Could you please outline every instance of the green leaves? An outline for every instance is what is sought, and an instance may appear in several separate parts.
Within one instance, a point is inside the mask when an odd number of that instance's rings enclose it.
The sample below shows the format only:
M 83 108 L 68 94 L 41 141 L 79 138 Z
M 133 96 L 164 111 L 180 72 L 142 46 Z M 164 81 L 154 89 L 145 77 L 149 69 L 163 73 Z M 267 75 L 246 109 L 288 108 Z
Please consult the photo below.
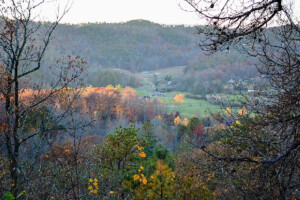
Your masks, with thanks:
M 15 198 L 10 192 L 6 192 L 6 194 L 5 192 L 2 198 L 4 199 L 2 200 L 14 200 Z
M 13 197 L 15 196 L 11 193 L 9 192 L 4 193 L 3 197 L 1 198 L 4 200 L 14 200 L 19 198 L 25 194 L 26 192 L 27 191 L 22 191 L 17 197 Z
M 22 196 L 27 192 L 25 190 L 21 192 L 16 198 L 17 199 Z

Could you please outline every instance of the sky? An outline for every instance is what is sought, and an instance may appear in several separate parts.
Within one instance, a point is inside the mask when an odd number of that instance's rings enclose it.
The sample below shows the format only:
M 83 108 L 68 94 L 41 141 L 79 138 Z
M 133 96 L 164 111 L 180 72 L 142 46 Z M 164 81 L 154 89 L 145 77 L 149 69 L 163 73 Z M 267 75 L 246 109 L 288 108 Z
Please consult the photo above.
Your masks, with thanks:
M 72 0 L 71 9 L 63 19 L 61 23 L 74 23 L 101 22 L 124 22 L 136 19 L 143 19 L 162 24 L 180 24 L 195 25 L 199 24 L 199 17 L 194 13 L 185 11 L 183 8 L 188 9 L 187 4 L 182 0 Z M 54 4 L 44 6 L 41 13 L 44 18 L 53 18 L 56 12 L 55 12 L 54 8 L 59 4 L 61 8 L 67 4 L 68 0 L 56 0 L 56 5 Z
M 156 23 L 165 24 L 170 24 L 179 25 L 177 24 L 196 25 L 203 24 L 195 12 L 187 12 L 187 10 L 192 10 L 184 0 L 47 0 L 53 3 L 51 3 L 42 5 L 42 7 L 39 11 L 39 16 L 42 16 L 42 20 L 48 21 L 54 18 L 57 10 L 58 5 L 62 8 L 68 5 L 71 7 L 68 13 L 66 14 L 61 22 L 75 24 L 81 23 L 110 22 L 125 22 L 130 20 L 141 19 L 148 20 Z M 300 0 L 294 0 L 295 4 L 294 7 L 298 16 L 300 16 Z

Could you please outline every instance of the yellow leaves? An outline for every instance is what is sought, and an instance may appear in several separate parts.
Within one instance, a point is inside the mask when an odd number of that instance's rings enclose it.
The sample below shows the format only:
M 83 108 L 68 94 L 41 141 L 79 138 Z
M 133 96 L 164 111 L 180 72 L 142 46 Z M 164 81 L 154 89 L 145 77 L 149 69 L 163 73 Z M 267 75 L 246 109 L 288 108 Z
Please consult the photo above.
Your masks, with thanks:
M 144 167 L 142 166 L 139 167 L 141 168 L 137 170 L 140 172 L 144 170 Z
M 155 172 L 148 178 L 143 174 L 142 173 L 136 174 L 133 177 L 135 181 L 138 181 L 139 185 L 135 187 L 134 192 L 138 200 L 139 199 L 161 199 L 161 197 L 166 197 L 163 199 L 174 199 L 172 195 L 175 189 L 174 174 L 170 168 L 161 160 L 158 160 L 157 163 Z
M 260 162 L 262 159 L 262 157 L 260 156 L 254 156 L 252 159 L 257 162 Z M 259 167 L 259 163 L 255 163 L 252 167 L 249 168 L 251 169 L 255 169 Z
M 150 177 L 150 179 L 148 185 L 149 197 L 148 195 L 149 199 L 159 199 L 162 194 L 166 195 L 167 200 L 168 199 L 172 199 L 170 195 L 171 195 L 175 188 L 174 187 L 174 174 L 170 168 L 161 160 L 157 160 L 156 166 L 156 170 L 154 172 Z
M 238 126 L 241 126 L 241 122 L 238 120 L 237 120 L 229 127 L 235 129 L 241 128 Z
M 168 169 L 169 169 L 168 165 L 165 164 L 162 160 L 158 160 L 156 166 L 156 168 L 159 172 L 164 171 Z
M 180 117 L 178 115 L 174 120 L 174 124 L 177 125 L 179 125 L 181 121 Z
M 115 86 L 116 89 L 120 91 L 122 90 L 122 86 L 119 84 Z
M 135 174 L 133 178 L 134 178 L 134 181 L 136 181 L 140 179 L 140 175 L 136 174 Z
M 146 156 L 146 154 L 142 151 L 139 155 L 140 157 L 145 158 Z
M 94 178 L 96 179 L 89 179 L 89 184 L 90 184 L 88 188 L 88 190 L 91 192 L 89 193 L 96 194 L 98 193 L 99 186 L 98 188 L 98 179 Z
M 142 151 L 144 148 L 138 145 L 136 145 L 139 151 L 141 151 L 139 154 L 140 157 L 145 158 L 146 156 L 146 154 Z M 142 167 L 142 166 L 141 165 L 141 167 Z
M 134 181 L 138 181 L 137 180 L 144 184 L 148 184 L 146 183 L 148 182 L 145 176 L 143 175 L 145 174 L 138 175 L 140 174 L 136 174 L 133 176 L 134 180 Z
M 174 98 L 173 102 L 176 103 L 184 103 L 184 101 L 185 95 L 183 94 L 177 94 Z
M 110 90 L 114 90 L 115 89 L 113 85 L 108 85 L 107 84 L 106 89 Z
M 45 158 L 49 158 L 49 155 L 47 154 L 46 153 Z
M 147 180 L 146 178 L 142 173 L 141 176 L 140 182 L 141 182 L 145 185 L 146 185 L 148 181 Z
M 96 189 L 91 191 L 93 194 L 97 194 L 97 190 Z
M 237 120 L 235 123 L 237 124 L 235 125 L 241 125 L 240 121 Z
M 258 162 L 261 161 L 262 157 L 260 156 L 256 156 L 252 158 L 253 160 Z
M 144 149 L 142 146 L 136 145 L 136 146 L 140 152 L 141 151 Z
M 145 176 L 143 175 L 145 174 L 135 174 L 133 177 L 134 181 L 140 180 L 138 181 L 142 182 L 140 183 L 147 184 L 147 180 Z M 140 166 L 140 169 L 139 167 L 138 172 L 140 172 L 144 170 L 144 167 L 142 166 Z
M 114 194 L 114 191 L 110 191 L 109 194 Z
M 231 115 L 232 113 L 231 109 L 228 107 L 227 107 L 225 111 L 226 114 Z
M 144 148 L 144 147 L 137 145 L 135 146 L 137 147 L 139 151 L 141 151 L 139 154 L 139 156 L 145 158 L 146 156 L 146 154 L 142 151 Z
M 243 106 L 243 108 L 239 110 L 238 115 L 243 116 L 247 115 L 247 110 L 245 106 Z

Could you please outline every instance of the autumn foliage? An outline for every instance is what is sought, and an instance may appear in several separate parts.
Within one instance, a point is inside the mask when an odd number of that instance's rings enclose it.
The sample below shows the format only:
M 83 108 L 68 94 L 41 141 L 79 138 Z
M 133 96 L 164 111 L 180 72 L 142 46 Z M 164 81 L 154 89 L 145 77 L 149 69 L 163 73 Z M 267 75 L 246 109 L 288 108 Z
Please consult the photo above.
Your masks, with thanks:
M 154 109 L 156 108 L 151 100 L 144 99 L 139 97 L 133 89 L 129 87 L 125 87 L 123 91 L 113 87 L 108 88 L 100 87 L 102 88 L 87 88 L 82 92 L 82 96 L 80 101 L 81 103 L 80 107 L 82 112 L 92 115 L 98 119 L 102 120 L 109 119 L 121 119 L 126 118 L 131 122 L 144 121 L 158 114 L 158 111 Z
M 46 105 L 59 112 L 69 105 L 71 100 L 73 100 L 75 94 L 79 96 L 72 103 L 81 114 L 92 117 L 97 120 L 107 120 L 122 119 L 126 118 L 131 122 L 144 121 L 154 117 L 160 113 L 157 109 L 155 105 L 159 104 L 159 102 L 154 102 L 150 100 L 139 97 L 133 89 L 129 87 L 125 87 L 122 91 L 117 87 L 110 86 L 112 87 L 102 87 L 98 88 L 88 87 L 78 90 L 71 88 L 64 89 L 52 95 L 53 91 L 44 89 L 39 90 L 27 89 L 22 89 L 20 92 L 20 100 L 24 106 L 29 106 L 36 103 L 39 99 L 43 99 L 48 96 L 51 97 L 46 100 Z M 0 102 L 0 107 L 5 105 Z
M 185 95 L 183 94 L 177 94 L 174 98 L 173 102 L 176 103 L 184 103 L 184 101 Z

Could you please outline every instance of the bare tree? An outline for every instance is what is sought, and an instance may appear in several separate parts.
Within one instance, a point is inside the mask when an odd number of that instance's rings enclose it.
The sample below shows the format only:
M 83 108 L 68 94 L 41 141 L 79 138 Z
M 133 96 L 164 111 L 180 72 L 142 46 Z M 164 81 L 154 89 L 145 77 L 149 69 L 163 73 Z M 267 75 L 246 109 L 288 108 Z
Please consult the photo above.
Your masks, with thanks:
M 248 115 L 241 115 L 231 112 L 225 116 L 231 120 L 227 128 L 219 134 L 222 142 L 222 153 L 207 148 L 207 144 L 199 147 L 215 160 L 216 174 L 226 178 L 229 187 L 242 198 L 271 198 L 290 199 L 295 197 L 297 189 L 300 187 L 299 154 L 300 139 L 299 135 L 300 125 L 300 36 L 299 22 L 293 12 L 293 1 L 271 0 L 245 0 L 241 1 L 225 0 L 185 0 L 201 18 L 206 20 L 206 26 L 199 26 L 200 41 L 199 46 L 208 53 L 234 48 L 239 51 L 248 55 L 256 57 L 260 62 L 258 69 L 267 82 L 257 91 L 258 97 L 247 104 Z M 242 172 L 241 166 L 249 165 L 253 165 L 250 170 Z M 247 184 L 234 178 L 243 174 Z M 251 179 L 245 178 L 251 175 Z
M 2 150 L 4 146 L 4 157 L 8 162 L 10 179 L 4 183 L 12 188 L 8 188 L 13 194 L 17 194 L 22 188 L 22 183 L 29 179 L 29 175 L 32 171 L 31 165 L 27 166 L 20 166 L 21 158 L 30 147 L 28 143 L 37 139 L 52 137 L 54 132 L 62 129 L 61 124 L 62 120 L 67 116 L 72 104 L 78 95 L 78 93 L 69 92 L 67 87 L 78 79 L 82 73 L 85 61 L 78 57 L 74 59 L 70 56 L 65 58 L 61 58 L 53 65 L 49 66 L 49 74 L 53 79 L 48 88 L 41 88 L 41 85 L 35 84 L 30 81 L 30 76 L 43 67 L 45 67 L 43 61 L 48 47 L 52 39 L 52 35 L 62 18 L 67 12 L 69 8 L 68 5 L 58 14 L 54 22 L 46 22 L 38 21 L 37 9 L 47 1 L 41 0 L 2 0 L 0 7 L 0 91 L 1 114 L 1 134 L 0 138 Z M 31 150 L 37 153 L 32 164 L 35 164 L 39 158 L 39 151 L 42 146 L 40 143 L 39 148 Z M 61 112 L 54 113 L 50 110 L 56 108 L 60 100 Z M 55 68 L 51 73 L 50 68 Z M 39 123 L 38 127 L 33 125 Z M 24 171 L 26 167 L 29 171 Z M 27 88 L 30 84 L 31 89 Z M 64 100 L 64 106 L 61 105 Z

